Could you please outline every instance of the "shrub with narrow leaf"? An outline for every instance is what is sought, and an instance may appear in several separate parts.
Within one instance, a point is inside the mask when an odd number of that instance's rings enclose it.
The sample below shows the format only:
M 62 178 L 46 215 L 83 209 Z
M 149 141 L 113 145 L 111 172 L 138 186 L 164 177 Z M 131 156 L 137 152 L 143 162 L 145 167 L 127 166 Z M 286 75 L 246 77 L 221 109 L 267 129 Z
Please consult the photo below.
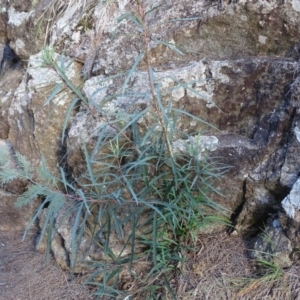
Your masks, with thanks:
M 72 110 L 80 104 L 87 115 L 96 116 L 100 121 L 101 126 L 96 127 L 91 138 L 82 139 L 81 143 L 77 141 L 84 164 L 79 173 L 75 170 L 72 177 L 60 166 L 60 177 L 53 176 L 47 169 L 46 161 L 42 159 L 40 168 L 34 170 L 22 155 L 16 153 L 16 169 L 9 169 L 1 160 L 0 178 L 3 184 L 16 178 L 28 181 L 28 188 L 18 199 L 16 205 L 20 207 L 37 200 L 40 204 L 25 233 L 44 211 L 45 217 L 41 229 L 39 244 L 46 236 L 48 253 L 55 234 L 60 234 L 63 238 L 70 261 L 70 267 L 74 273 L 93 270 L 86 283 L 98 285 L 99 289 L 96 293 L 99 297 L 112 297 L 132 295 L 143 292 L 154 297 L 159 289 L 174 296 L 169 281 L 172 273 L 182 259 L 185 247 L 194 241 L 200 229 L 216 222 L 224 223 L 226 210 L 208 197 L 209 192 L 219 192 L 212 186 L 228 168 L 218 163 L 209 156 L 209 149 L 201 148 L 201 133 L 196 132 L 192 134 L 181 131 L 177 121 L 183 116 L 197 122 L 204 122 L 196 116 L 172 106 L 172 91 L 184 87 L 199 95 L 191 86 L 175 80 L 171 90 L 162 91 L 161 78 L 157 78 L 150 63 L 149 36 L 146 22 L 145 1 L 133 1 L 132 5 L 136 10 L 136 16 L 128 14 L 119 20 L 126 18 L 138 24 L 145 47 L 144 52 L 139 55 L 128 72 L 103 79 L 107 81 L 123 77 L 124 83 L 114 94 L 98 103 L 89 100 L 80 89 L 71 82 L 65 74 L 65 70 L 56 63 L 54 52 L 51 48 L 46 48 L 43 53 L 44 67 L 53 69 L 61 78 L 64 85 L 74 93 L 75 99 L 70 105 L 62 130 L 62 138 L 64 142 Z M 144 57 L 146 61 L 148 85 L 143 92 L 128 85 Z M 109 109 L 114 101 L 131 98 L 132 102 L 115 112 Z M 123 280 L 135 281 L 137 287 L 129 292 L 121 288 Z M 46 102 L 50 102 L 61 88 L 55 87 Z M 138 108 L 134 105 L 142 97 L 148 104 Z M 145 264 L 145 271 L 139 271 L 139 264 Z M 103 82 L 101 82 L 98 92 L 101 93 Z M 69 229 L 69 236 L 65 235 L 65 229 Z M 179 51 L 174 45 L 170 45 L 173 50 Z M 143 127 L 143 122 L 149 125 Z M 211 126 L 205 122 L 205 126 Z

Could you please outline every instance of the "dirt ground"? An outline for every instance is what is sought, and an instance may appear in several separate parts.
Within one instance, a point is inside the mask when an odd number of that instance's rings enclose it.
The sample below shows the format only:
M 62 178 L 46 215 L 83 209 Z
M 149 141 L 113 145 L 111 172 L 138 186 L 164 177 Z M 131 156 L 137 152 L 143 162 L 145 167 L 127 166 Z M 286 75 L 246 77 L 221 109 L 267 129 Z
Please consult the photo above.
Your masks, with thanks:
M 87 287 L 83 288 L 80 283 L 80 278 L 76 278 L 73 282 L 69 280 L 69 274 L 61 270 L 55 263 L 53 259 L 47 264 L 45 262 L 45 255 L 41 254 L 35 250 L 32 240 L 30 236 L 22 243 L 22 233 L 0 233 L 0 300 L 77 300 L 92 299 L 91 292 Z
M 229 236 L 223 232 L 207 235 L 198 236 L 196 251 L 187 252 L 186 261 L 178 267 L 178 271 L 170 282 L 172 288 L 178 300 L 224 300 L 300 300 L 300 266 L 296 264 L 287 270 L 277 269 L 266 270 L 265 274 L 256 274 L 252 264 L 247 255 L 247 247 L 241 237 Z M 45 264 L 45 256 L 36 251 L 30 237 L 22 242 L 22 233 L 0 233 L 0 300 L 74 300 L 93 299 L 91 290 L 81 285 L 82 278 L 78 277 L 71 281 L 68 273 L 63 271 L 56 265 L 54 260 L 50 260 L 49 264 Z
M 300 266 L 299 262 L 295 262 L 293 266 L 287 269 L 282 269 L 271 263 L 269 267 L 265 268 L 257 268 L 256 262 L 249 259 L 249 239 L 246 243 L 242 237 L 234 236 L 228 236 L 225 232 L 221 232 L 208 235 L 203 235 L 198 237 L 198 252 L 191 253 L 181 271 L 176 283 L 177 289 L 177 300 L 191 300 L 195 299 L 200 300 L 292 300 L 300 300 Z

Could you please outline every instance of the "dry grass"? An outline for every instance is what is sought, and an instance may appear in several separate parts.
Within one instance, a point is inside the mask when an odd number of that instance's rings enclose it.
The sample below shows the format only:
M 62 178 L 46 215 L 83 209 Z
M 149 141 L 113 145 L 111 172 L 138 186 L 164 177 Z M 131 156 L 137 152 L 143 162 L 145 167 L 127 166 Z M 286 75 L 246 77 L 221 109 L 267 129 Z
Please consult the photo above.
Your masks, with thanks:
M 278 274 L 270 273 L 263 275 L 256 274 L 247 256 L 246 245 L 241 237 L 233 237 L 222 232 L 209 235 L 199 235 L 195 253 L 191 251 L 186 257 L 186 261 L 171 281 L 171 285 L 176 294 L 178 300 L 224 300 L 277 300 L 300 299 L 300 265 L 296 264 L 288 270 L 279 270 Z M 12 235 L 0 233 L 0 300 L 45 300 L 54 300 L 58 299 L 71 300 L 92 299 L 92 291 L 87 288 L 82 288 L 81 283 L 83 279 L 79 277 L 70 282 L 69 274 L 64 272 L 51 260 L 49 264 L 45 264 L 45 256 L 36 252 L 30 239 L 22 243 L 21 239 L 22 233 Z M 134 280 L 127 278 L 126 283 L 132 285 Z M 128 290 L 128 286 L 123 286 L 124 290 Z M 135 300 L 142 299 L 137 296 Z
M 262 276 L 258 276 L 257 278 L 248 279 L 246 278 L 238 280 L 232 280 L 230 281 L 236 285 L 238 291 L 233 299 L 244 300 L 293 300 L 300 299 L 300 265 L 296 265 L 287 270 L 281 270 L 277 273 L 273 272 L 268 273 Z
M 181 271 L 182 273 L 176 281 L 178 299 L 233 299 L 233 294 L 225 279 L 232 275 L 235 277 L 249 276 L 251 273 L 251 267 L 247 258 L 245 246 L 243 240 L 238 237 L 230 237 L 225 233 L 220 233 L 209 235 L 202 235 L 198 237 L 198 241 L 196 245 L 196 251 L 190 253 Z
M 94 299 L 90 296 L 92 292 L 86 288 L 82 288 L 80 282 L 80 278 L 76 278 L 72 281 L 69 280 L 69 275 L 61 270 L 52 259 L 47 265 L 45 262 L 45 256 L 35 251 L 32 241 L 28 238 L 25 242 L 21 242 L 22 233 L 15 234 L 4 233 L 0 233 L 0 300 L 69 300 Z
M 181 273 L 174 282 L 177 292 L 177 299 L 188 300 L 197 299 L 202 300 L 206 299 L 219 300 L 277 300 L 300 299 L 300 266 L 295 265 L 287 270 L 278 269 L 276 273 L 273 269 L 263 275 L 257 274 L 250 261 L 247 255 L 247 247 L 241 237 L 233 237 L 221 232 L 213 235 L 204 235 L 199 237 L 197 245 L 197 252 L 190 254 L 187 262 L 182 269 Z

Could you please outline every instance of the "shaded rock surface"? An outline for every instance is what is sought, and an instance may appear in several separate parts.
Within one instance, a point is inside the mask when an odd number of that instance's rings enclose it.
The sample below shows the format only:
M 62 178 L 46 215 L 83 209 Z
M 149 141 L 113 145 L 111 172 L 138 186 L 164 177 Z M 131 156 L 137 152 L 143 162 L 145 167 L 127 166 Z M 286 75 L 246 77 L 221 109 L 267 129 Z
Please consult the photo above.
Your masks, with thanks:
M 258 235 L 253 243 L 253 247 L 250 253 L 250 257 L 258 259 L 263 262 L 264 261 L 269 262 L 276 267 L 285 268 L 292 266 L 291 254 L 293 250 L 292 244 L 288 237 L 285 234 L 282 228 L 278 219 L 274 218 L 270 218 L 266 227 L 262 233 Z M 260 268 L 264 266 L 261 262 Z

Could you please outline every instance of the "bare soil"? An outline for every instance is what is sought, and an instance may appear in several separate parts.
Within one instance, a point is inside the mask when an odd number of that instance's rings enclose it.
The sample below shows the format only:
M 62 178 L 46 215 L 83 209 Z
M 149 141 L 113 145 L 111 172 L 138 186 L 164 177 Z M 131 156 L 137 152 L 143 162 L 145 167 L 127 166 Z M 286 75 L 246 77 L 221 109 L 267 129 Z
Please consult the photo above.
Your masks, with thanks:
M 22 243 L 22 233 L 0 233 L 0 300 L 75 300 L 92 299 L 91 292 L 87 287 L 83 287 L 80 283 L 80 278 L 76 278 L 70 282 L 70 275 L 57 266 L 54 260 L 50 259 L 49 263 L 45 263 L 45 255 L 36 251 L 32 242 L 33 238 L 28 237 Z
M 300 267 L 297 263 L 292 267 L 286 270 L 267 270 L 263 273 L 257 273 L 247 255 L 247 247 L 241 237 L 229 236 L 223 232 L 211 234 L 200 235 L 195 245 L 196 251 L 187 251 L 185 262 L 179 265 L 174 277 L 170 282 L 178 300 L 207 300 L 286 300 L 291 299 L 300 300 Z M 69 273 L 62 271 L 52 258 L 47 265 L 44 255 L 37 252 L 30 237 L 22 243 L 22 233 L 0 233 L 0 300 L 74 300 L 93 299 L 92 290 L 82 284 L 83 278 L 78 277 L 71 281 Z

